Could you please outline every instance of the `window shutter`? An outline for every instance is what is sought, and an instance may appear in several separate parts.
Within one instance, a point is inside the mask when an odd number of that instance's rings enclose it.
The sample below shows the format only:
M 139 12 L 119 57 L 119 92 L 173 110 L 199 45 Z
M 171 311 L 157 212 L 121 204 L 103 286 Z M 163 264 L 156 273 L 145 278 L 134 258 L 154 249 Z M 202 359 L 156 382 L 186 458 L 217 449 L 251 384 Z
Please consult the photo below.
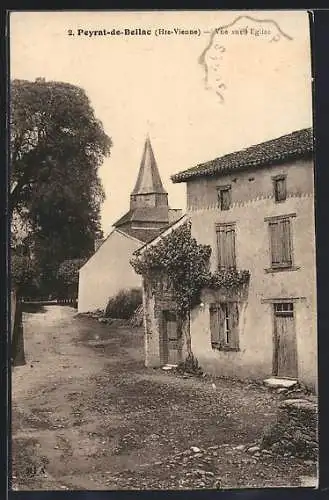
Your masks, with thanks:
M 226 308 L 226 304 L 222 304 L 221 303 L 218 309 L 219 331 L 219 335 L 220 345 L 222 346 L 226 345 L 225 332 Z
M 231 189 L 229 188 L 227 189 L 221 190 L 221 209 L 223 210 L 227 210 L 230 208 L 231 202 Z
M 234 348 L 238 348 L 239 344 L 239 313 L 238 304 L 236 303 L 231 303 L 230 311 L 231 325 L 231 339 L 230 346 Z
M 218 308 L 211 305 L 210 310 L 210 324 L 211 340 L 211 344 L 214 345 L 219 345 L 220 338 L 219 337 L 219 329 L 218 312 Z
M 236 263 L 235 248 L 235 228 L 232 226 L 222 226 L 217 229 L 217 238 L 218 260 L 218 268 L 224 268 L 235 267 Z
M 291 247 L 290 222 L 290 220 L 286 219 L 281 221 L 281 232 L 282 254 L 282 262 L 286 264 L 292 264 Z
M 235 267 L 235 231 L 233 227 L 229 227 L 231 228 L 228 228 L 226 233 L 227 253 L 227 261 L 226 263 L 227 267 Z
M 217 239 L 218 259 L 218 267 L 221 268 L 225 266 L 225 244 L 224 240 L 225 238 L 225 234 L 223 228 L 219 228 L 217 231 Z
M 274 181 L 275 189 L 275 200 L 278 201 L 284 201 L 286 198 L 286 178 L 279 178 Z
M 280 234 L 280 226 L 279 222 L 271 222 L 269 225 L 270 231 L 271 251 L 271 255 L 272 265 L 277 265 L 281 263 L 281 250 L 280 239 L 281 241 Z

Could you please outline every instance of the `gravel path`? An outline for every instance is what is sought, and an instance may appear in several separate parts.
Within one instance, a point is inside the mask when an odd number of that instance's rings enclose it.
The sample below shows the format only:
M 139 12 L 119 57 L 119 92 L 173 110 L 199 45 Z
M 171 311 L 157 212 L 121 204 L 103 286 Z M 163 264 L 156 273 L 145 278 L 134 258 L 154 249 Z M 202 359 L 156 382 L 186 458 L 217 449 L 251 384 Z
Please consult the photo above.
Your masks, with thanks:
M 146 369 L 143 365 L 143 333 L 140 329 L 101 324 L 97 320 L 77 316 L 75 310 L 68 307 L 50 306 L 37 313 L 24 313 L 25 341 L 27 365 L 14 368 L 12 380 L 13 462 L 13 489 L 94 489 L 179 489 L 290 486 L 303 486 L 316 470 L 315 464 L 287 457 L 276 458 L 270 455 L 250 455 L 242 447 L 258 440 L 265 426 L 273 422 L 281 396 L 255 384 L 247 384 L 231 380 L 183 378 L 160 370 Z

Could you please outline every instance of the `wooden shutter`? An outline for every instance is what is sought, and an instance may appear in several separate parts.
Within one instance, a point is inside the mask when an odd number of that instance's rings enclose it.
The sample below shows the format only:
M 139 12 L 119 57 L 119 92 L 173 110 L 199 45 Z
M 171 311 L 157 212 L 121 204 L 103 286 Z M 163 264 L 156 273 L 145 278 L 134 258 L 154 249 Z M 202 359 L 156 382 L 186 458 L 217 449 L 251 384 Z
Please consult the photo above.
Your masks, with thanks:
M 281 231 L 282 263 L 289 265 L 291 265 L 292 261 L 291 250 L 291 242 L 290 225 L 290 221 L 289 219 L 285 219 L 280 221 Z
M 211 339 L 211 343 L 213 347 L 219 346 L 220 341 L 219 330 L 219 321 L 218 308 L 215 306 L 210 306 L 210 325 Z
M 236 303 L 230 303 L 230 328 L 231 334 L 230 343 L 230 347 L 235 348 L 237 349 L 239 345 L 239 313 L 238 304 Z
M 221 348 L 227 344 L 225 336 L 225 328 L 226 312 L 226 308 L 227 304 L 225 303 L 221 303 L 218 309 L 219 332 L 220 344 Z
M 280 221 L 272 221 L 274 222 L 270 222 L 269 227 L 270 231 L 271 253 L 271 257 L 272 265 L 275 266 L 280 264 L 281 262 L 281 247 L 280 240 L 281 242 L 280 233 Z
M 221 209 L 223 210 L 227 210 L 230 208 L 231 202 L 231 190 L 230 188 L 226 188 L 226 189 L 221 190 Z
M 276 201 L 284 201 L 286 198 L 286 179 L 283 177 L 274 180 L 275 198 Z
M 235 267 L 236 263 L 235 250 L 235 230 L 234 226 L 222 226 L 217 229 L 217 238 L 218 260 L 218 268 L 226 268 Z
M 225 255 L 224 251 L 225 249 L 224 244 L 224 240 L 225 236 L 223 227 L 218 227 L 217 230 L 217 243 L 218 263 L 218 267 L 220 268 L 224 267 L 225 258 L 224 255 Z
M 226 264 L 227 267 L 235 267 L 235 230 L 233 226 L 231 226 L 227 228 L 226 235 L 226 253 L 227 257 Z
M 288 266 L 292 264 L 291 232 L 290 227 L 290 220 L 288 219 L 279 220 L 270 222 L 269 226 L 270 230 L 271 246 L 271 254 L 272 266 L 277 266 L 284 265 Z

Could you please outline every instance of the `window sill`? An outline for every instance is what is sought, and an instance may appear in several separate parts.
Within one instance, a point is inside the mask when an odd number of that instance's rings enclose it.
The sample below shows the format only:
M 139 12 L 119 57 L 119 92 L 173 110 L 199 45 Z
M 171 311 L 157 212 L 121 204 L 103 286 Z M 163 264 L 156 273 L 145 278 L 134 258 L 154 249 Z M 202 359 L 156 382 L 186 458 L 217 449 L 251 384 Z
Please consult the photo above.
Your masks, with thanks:
M 265 271 L 267 273 L 272 273 L 288 271 L 295 271 L 300 269 L 300 267 L 298 266 L 281 266 L 283 267 L 266 268 Z
M 222 346 L 213 343 L 212 345 L 212 349 L 214 350 L 230 352 L 238 352 L 240 349 L 238 347 Z

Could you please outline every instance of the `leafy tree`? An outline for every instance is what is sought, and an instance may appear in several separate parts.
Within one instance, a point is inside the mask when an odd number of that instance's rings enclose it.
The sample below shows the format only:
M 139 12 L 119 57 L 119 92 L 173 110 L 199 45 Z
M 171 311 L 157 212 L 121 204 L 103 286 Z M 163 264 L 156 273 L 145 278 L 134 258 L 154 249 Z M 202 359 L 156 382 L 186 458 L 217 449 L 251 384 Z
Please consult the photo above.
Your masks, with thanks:
M 32 231 L 34 240 L 33 250 L 44 278 L 53 286 L 59 264 L 67 259 L 75 259 L 87 256 L 93 251 L 94 238 L 101 237 L 100 220 L 100 206 L 105 197 L 98 174 L 98 169 L 104 158 L 109 155 L 112 143 L 110 138 L 105 134 L 102 124 L 95 116 L 94 111 L 84 90 L 69 83 L 46 81 L 40 78 L 33 82 L 22 80 L 11 81 L 10 134 L 10 149 L 12 189 L 10 201 L 12 213 L 18 212 L 21 218 L 28 221 Z
M 66 290 L 68 296 L 72 296 L 76 297 L 77 295 L 79 276 L 79 270 L 83 265 L 86 261 L 86 259 L 73 259 L 69 260 L 66 260 L 60 264 L 57 274 L 57 276 L 64 289 Z
M 21 255 L 16 253 L 12 253 L 11 258 L 11 275 L 12 283 L 16 290 L 18 294 L 20 294 L 28 289 L 37 285 L 37 279 L 36 281 L 37 272 L 36 265 L 34 261 L 27 255 Z

